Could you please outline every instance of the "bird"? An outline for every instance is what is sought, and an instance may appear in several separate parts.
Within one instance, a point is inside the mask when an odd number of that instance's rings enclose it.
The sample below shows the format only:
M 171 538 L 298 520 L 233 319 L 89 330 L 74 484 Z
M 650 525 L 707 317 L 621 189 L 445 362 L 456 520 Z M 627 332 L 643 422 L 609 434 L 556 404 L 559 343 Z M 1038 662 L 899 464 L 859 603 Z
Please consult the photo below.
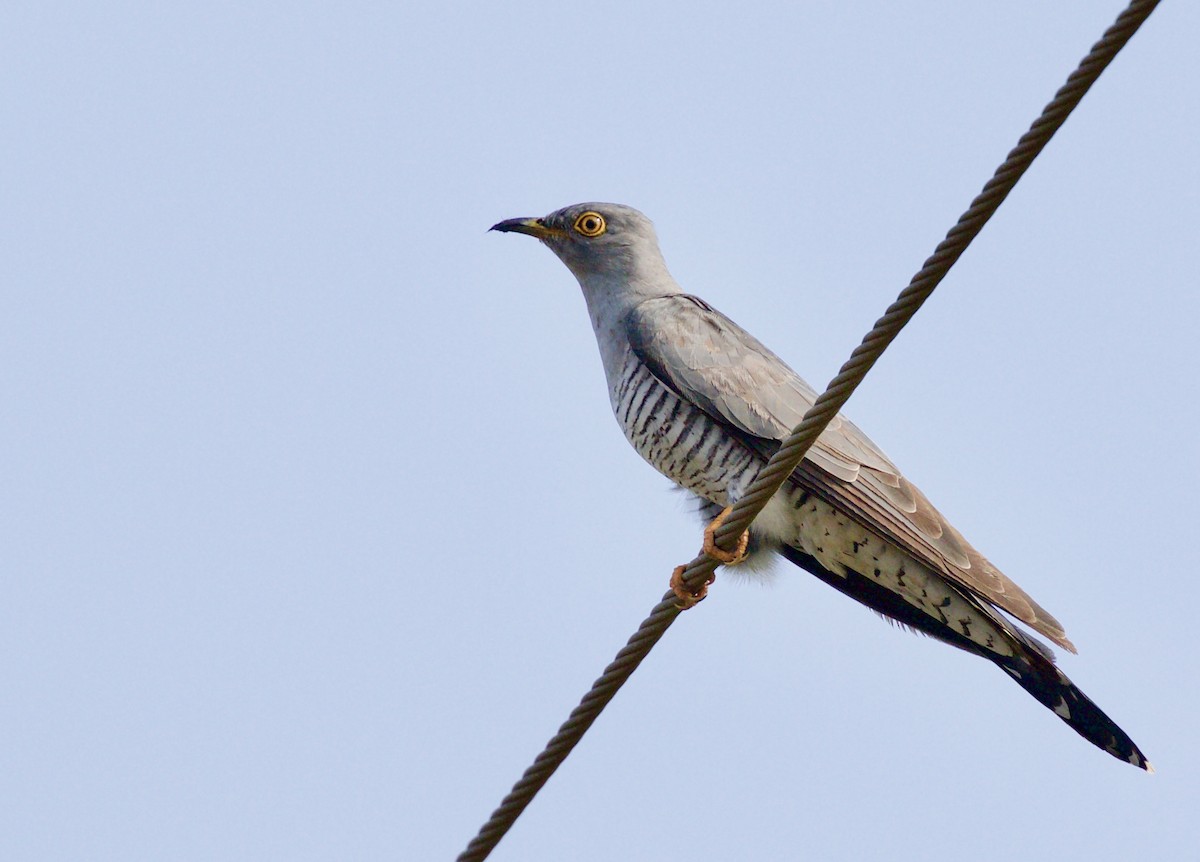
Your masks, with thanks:
M 896 624 L 991 661 L 1086 740 L 1115 757 L 1152 773 L 1152 766 L 1132 739 L 1056 666 L 1053 649 L 1017 625 L 1016 620 L 1071 653 L 1076 651 L 1060 623 L 970 544 L 862 431 L 839 413 L 744 534 L 736 552 L 723 552 L 712 544 L 712 530 L 815 401 L 816 392 L 773 352 L 706 301 L 684 291 L 669 273 L 652 222 L 638 210 L 622 204 L 587 202 L 564 207 L 543 217 L 506 219 L 490 230 L 533 236 L 553 251 L 579 282 L 598 345 L 613 413 L 629 444 L 652 466 L 695 498 L 708 527 L 705 549 L 728 565 L 759 567 L 780 556 Z M 696 601 L 677 580 L 671 584 L 683 600 Z

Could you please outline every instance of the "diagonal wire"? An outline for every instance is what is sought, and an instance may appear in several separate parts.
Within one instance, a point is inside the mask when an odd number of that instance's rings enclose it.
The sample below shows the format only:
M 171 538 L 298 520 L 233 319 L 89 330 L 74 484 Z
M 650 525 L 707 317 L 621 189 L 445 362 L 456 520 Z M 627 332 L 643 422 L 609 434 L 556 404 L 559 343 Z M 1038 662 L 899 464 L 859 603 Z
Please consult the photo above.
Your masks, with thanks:
M 728 550 L 802 460 L 807 451 L 891 342 L 924 302 L 977 235 L 1094 82 L 1158 4 L 1158 0 L 1133 0 L 1085 57 L 994 174 L 920 270 L 876 324 L 735 505 L 714 535 L 718 546 Z M 625 645 L 467 847 L 457 862 L 477 862 L 486 858 L 609 702 L 681 612 L 675 592 L 668 592 Z M 682 581 L 695 592 L 712 578 L 718 561 L 702 553 L 682 569 Z

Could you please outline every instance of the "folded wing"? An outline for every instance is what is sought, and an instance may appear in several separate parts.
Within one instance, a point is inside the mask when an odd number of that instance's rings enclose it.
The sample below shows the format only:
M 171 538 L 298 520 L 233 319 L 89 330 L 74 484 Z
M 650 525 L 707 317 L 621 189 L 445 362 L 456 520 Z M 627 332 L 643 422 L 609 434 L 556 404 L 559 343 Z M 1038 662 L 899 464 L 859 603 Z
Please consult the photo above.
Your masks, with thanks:
M 737 434 L 748 444 L 769 457 L 817 398 L 814 390 L 773 353 L 735 323 L 698 298 L 681 294 L 648 300 L 636 306 L 626 319 L 627 333 L 635 353 L 665 385 Z M 1075 651 L 1059 622 L 973 548 L 899 471 L 861 430 L 839 414 L 819 437 L 792 479 L 966 590 L 999 607 L 1068 650 Z

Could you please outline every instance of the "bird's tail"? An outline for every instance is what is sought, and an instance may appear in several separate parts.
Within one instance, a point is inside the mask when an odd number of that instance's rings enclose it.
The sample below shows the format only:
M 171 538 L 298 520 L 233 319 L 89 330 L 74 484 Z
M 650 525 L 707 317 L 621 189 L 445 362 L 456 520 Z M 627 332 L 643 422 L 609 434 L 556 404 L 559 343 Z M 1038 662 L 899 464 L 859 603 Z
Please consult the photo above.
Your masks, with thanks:
M 1152 766 L 1131 738 L 1046 657 L 1037 652 L 1024 651 L 1013 657 L 986 656 L 1010 675 L 1031 695 L 1061 718 L 1070 727 L 1090 742 L 1114 756 L 1149 772 L 1154 772 Z
M 1016 655 L 1003 656 L 982 647 L 874 581 L 852 570 L 837 576 L 800 549 L 785 545 L 778 549 L 783 556 L 828 584 L 891 620 L 993 662 L 1010 674 L 1023 688 L 1091 743 L 1118 758 L 1148 771 L 1153 771 L 1148 761 L 1128 735 L 1060 671 L 1053 665 L 1053 652 L 1032 637 L 1025 634 L 980 603 L 978 612 L 992 617 L 1011 637 Z

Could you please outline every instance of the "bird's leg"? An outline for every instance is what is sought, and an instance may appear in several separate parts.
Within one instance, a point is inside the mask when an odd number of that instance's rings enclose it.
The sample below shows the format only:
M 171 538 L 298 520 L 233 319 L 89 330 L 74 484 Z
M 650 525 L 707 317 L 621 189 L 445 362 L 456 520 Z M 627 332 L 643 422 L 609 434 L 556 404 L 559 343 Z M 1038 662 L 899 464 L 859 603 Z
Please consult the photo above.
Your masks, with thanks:
M 706 597 L 708 586 L 715 582 L 715 574 L 712 574 L 694 591 L 689 588 L 682 577 L 687 565 L 680 565 L 675 568 L 670 579 L 670 588 L 681 601 L 676 606 L 682 610 L 687 610 Z
M 748 531 L 743 531 L 738 540 L 735 552 L 729 552 L 718 547 L 715 541 L 715 534 L 731 511 L 732 507 L 725 507 L 710 523 L 704 530 L 703 539 L 703 553 L 725 565 L 736 565 L 746 560 L 749 540 Z M 684 581 L 682 576 L 687 566 L 682 565 L 675 568 L 670 579 L 670 587 L 681 602 L 676 606 L 683 610 L 689 609 L 705 598 L 708 586 L 715 581 L 715 573 L 693 591 Z
M 704 553 L 725 565 L 736 565 L 746 560 L 749 538 L 748 531 L 744 531 L 738 539 L 736 550 L 732 552 L 726 551 L 717 546 L 715 539 L 715 533 L 732 510 L 732 506 L 727 506 L 717 515 L 705 529 L 703 535 L 703 549 Z

